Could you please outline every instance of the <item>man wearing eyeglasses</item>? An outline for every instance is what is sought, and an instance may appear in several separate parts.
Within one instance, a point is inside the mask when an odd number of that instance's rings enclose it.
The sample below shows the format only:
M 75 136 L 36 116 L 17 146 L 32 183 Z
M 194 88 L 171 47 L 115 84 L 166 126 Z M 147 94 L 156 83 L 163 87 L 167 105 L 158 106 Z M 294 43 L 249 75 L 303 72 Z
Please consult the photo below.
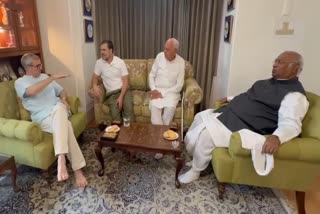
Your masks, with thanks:
M 65 74 L 54 74 L 50 76 L 41 72 L 42 68 L 42 64 L 40 59 L 37 55 L 30 53 L 22 55 L 21 63 L 25 70 L 26 74 L 15 81 L 15 87 L 17 94 L 21 100 L 24 108 L 30 112 L 31 114 L 32 121 L 38 122 L 41 126 L 42 130 L 53 134 L 53 141 L 55 154 L 58 158 L 57 179 L 60 181 L 67 180 L 69 176 L 67 172 L 66 163 L 66 155 L 71 163 L 74 172 L 76 185 L 79 187 L 84 187 L 87 185 L 87 181 L 82 172 L 82 168 L 86 165 L 85 160 L 74 135 L 72 126 L 67 116 L 70 114 L 70 108 L 67 101 L 67 96 L 66 91 L 54 80 L 65 78 L 69 76 Z
M 212 152 L 215 147 L 228 147 L 232 132 L 239 132 L 242 140 L 242 146 L 247 149 L 251 149 L 253 164 L 258 174 L 265 175 L 270 172 L 273 166 L 273 154 L 279 149 L 280 145 L 299 135 L 301 131 L 302 121 L 309 107 L 309 103 L 305 95 L 305 91 L 298 78 L 303 66 L 303 58 L 299 53 L 292 51 L 285 51 L 279 55 L 273 63 L 272 74 L 272 78 L 256 81 L 249 90 L 235 97 L 230 97 L 222 99 L 219 101 L 229 103 L 215 110 L 211 109 L 198 113 L 195 118 L 184 140 L 188 152 L 193 155 L 193 160 L 187 164 L 192 167 L 189 171 L 179 177 L 180 183 L 189 183 L 198 179 L 201 171 L 207 167 L 212 157 Z M 266 137 L 263 135 L 270 135 Z

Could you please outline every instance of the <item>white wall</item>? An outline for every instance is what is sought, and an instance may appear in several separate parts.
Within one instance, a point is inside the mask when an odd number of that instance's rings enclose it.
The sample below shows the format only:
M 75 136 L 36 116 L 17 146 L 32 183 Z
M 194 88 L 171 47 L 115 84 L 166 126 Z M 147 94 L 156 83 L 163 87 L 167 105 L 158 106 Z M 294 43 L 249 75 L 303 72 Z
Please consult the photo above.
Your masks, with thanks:
M 69 95 L 75 95 L 79 97 L 81 101 L 81 111 L 86 111 L 88 116 L 88 121 L 92 120 L 92 113 L 93 103 L 87 94 L 96 57 L 95 48 L 95 43 L 84 43 L 84 22 L 82 0 L 57 0 L 53 1 L 49 0 L 37 0 L 37 4 L 38 14 L 42 44 L 46 73 L 56 73 L 61 72 L 71 74 L 71 77 L 58 81 L 67 91 Z M 92 19 L 92 17 L 87 19 Z
M 235 17 L 233 29 L 232 45 L 222 42 L 221 46 L 219 62 L 219 72 L 216 78 L 217 80 L 221 79 L 221 82 L 218 81 L 214 87 L 213 94 L 218 98 L 227 95 L 236 95 L 246 90 L 253 84 L 255 80 L 264 79 L 271 77 L 272 63 L 279 53 L 285 50 L 294 50 L 300 52 L 303 56 L 305 60 L 305 64 L 304 69 L 300 77 L 305 89 L 320 94 L 320 89 L 318 69 L 319 69 L 318 50 L 320 50 L 320 29 L 317 22 L 320 18 L 319 10 L 320 4 L 320 0 L 310 0 L 306 1 L 298 0 L 287 0 L 288 3 L 292 2 L 292 7 L 289 7 L 289 19 L 295 31 L 294 36 L 279 36 L 275 35 L 275 28 L 279 23 L 283 9 L 283 5 L 286 0 L 266 0 L 262 1 L 252 0 L 239 0 L 233 13 Z
M 214 76 L 212 86 L 210 101 L 210 105 L 208 108 L 214 106 L 214 101 L 223 97 L 226 97 L 227 95 L 229 79 L 229 75 L 230 65 L 232 50 L 232 45 L 234 42 L 235 35 L 231 37 L 231 42 L 224 42 L 224 30 L 225 16 L 227 16 L 232 15 L 236 20 L 236 10 L 228 11 L 226 10 L 227 6 L 226 2 L 228 0 L 224 0 L 224 14 L 222 20 L 222 28 L 220 38 L 220 43 L 218 59 L 217 72 L 216 76 Z M 233 24 L 232 35 L 235 33 L 236 25 L 235 21 Z M 235 1 L 237 5 L 237 3 L 239 1 Z

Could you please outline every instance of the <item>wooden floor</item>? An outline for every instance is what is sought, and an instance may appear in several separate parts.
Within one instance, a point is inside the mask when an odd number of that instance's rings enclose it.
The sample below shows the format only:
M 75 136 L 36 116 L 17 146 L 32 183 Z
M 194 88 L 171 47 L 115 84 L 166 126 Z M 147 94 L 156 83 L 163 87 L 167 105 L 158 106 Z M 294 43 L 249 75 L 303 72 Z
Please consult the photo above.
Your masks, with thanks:
M 313 191 L 311 191 L 306 193 L 306 197 L 305 204 L 306 214 L 320 214 L 320 190 L 319 192 Z M 280 190 L 288 197 L 290 204 L 291 202 L 292 206 L 296 207 L 295 194 L 296 193 L 292 191 Z M 320 176 L 316 181 L 314 185 L 318 191 L 320 188 Z M 88 125 L 88 127 L 92 128 L 97 126 L 95 123 L 95 121 L 91 121 Z

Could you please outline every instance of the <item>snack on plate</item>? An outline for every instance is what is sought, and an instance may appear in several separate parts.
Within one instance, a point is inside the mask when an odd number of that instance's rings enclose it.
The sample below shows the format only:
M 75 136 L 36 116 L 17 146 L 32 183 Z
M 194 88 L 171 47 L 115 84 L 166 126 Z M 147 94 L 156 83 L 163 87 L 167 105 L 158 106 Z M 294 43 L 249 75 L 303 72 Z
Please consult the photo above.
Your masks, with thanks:
M 166 130 L 168 131 L 165 131 L 163 135 L 165 138 L 172 139 L 176 138 L 177 136 L 176 132 L 175 132 L 171 130 Z
M 115 133 L 119 131 L 120 129 L 118 125 L 113 125 L 111 126 L 110 126 L 106 128 L 106 132 L 111 133 Z
M 103 137 L 110 138 L 115 138 L 117 135 L 117 133 L 107 132 L 106 131 L 103 135 Z

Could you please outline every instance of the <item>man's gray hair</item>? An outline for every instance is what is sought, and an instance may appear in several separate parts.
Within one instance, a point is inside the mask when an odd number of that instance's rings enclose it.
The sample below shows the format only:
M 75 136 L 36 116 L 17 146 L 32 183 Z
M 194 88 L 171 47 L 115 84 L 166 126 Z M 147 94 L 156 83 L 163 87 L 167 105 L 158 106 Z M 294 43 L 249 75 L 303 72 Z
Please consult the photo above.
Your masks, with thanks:
M 31 65 L 33 60 L 37 60 L 41 58 L 37 55 L 32 53 L 27 53 L 23 55 L 21 59 L 21 63 L 25 70 L 26 70 L 29 65 Z
M 291 68 L 294 62 L 295 63 L 299 64 L 298 71 L 297 70 L 297 75 L 301 75 L 299 74 L 301 73 L 303 69 L 304 63 L 303 57 L 297 52 L 293 51 L 288 51 L 289 53 L 294 54 L 295 60 L 291 63 L 289 65 Z
M 173 38 L 172 39 L 173 43 L 176 50 L 180 49 L 179 48 L 179 41 L 177 39 Z
M 299 54 L 298 53 L 297 62 L 299 64 L 298 73 L 299 74 L 302 72 L 304 64 L 304 61 L 303 57 Z

